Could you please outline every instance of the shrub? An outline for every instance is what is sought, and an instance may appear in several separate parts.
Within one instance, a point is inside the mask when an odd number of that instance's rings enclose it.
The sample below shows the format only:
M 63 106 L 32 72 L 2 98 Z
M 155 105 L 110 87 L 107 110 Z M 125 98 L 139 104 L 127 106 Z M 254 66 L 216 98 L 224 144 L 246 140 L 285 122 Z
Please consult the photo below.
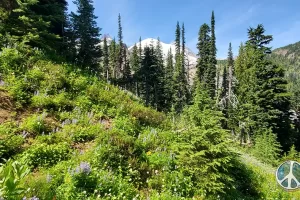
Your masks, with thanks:
M 134 199 L 134 198 L 137 194 L 137 190 L 131 182 L 130 184 L 130 179 L 126 178 L 127 177 L 123 178 L 120 174 L 118 175 L 117 175 L 110 171 L 104 170 L 100 170 L 97 174 L 98 182 L 96 190 L 97 190 L 96 195 L 102 198 L 107 199 L 115 198 L 116 199 Z
M 84 127 L 78 127 L 72 126 L 76 129 L 73 129 L 72 132 L 71 137 L 74 142 L 85 142 L 90 141 L 94 139 L 95 139 L 95 137 L 103 132 L 103 129 L 101 125 L 90 125 L 92 126 Z
M 20 152 L 22 148 L 23 147 L 21 147 L 24 142 L 24 137 L 21 135 L 17 135 L 17 129 L 14 124 L 10 123 L 0 124 L 0 158 L 2 158 L 0 161 L 0 164 L 3 160 L 2 159 L 7 159 L 14 155 L 15 154 Z
M 28 150 L 25 153 L 23 159 L 27 161 L 30 166 L 34 168 L 41 166 L 43 166 L 48 167 L 54 165 L 59 162 L 70 158 L 70 149 L 68 144 L 66 143 L 60 143 L 58 144 L 54 144 L 50 145 L 44 144 L 38 144 L 32 147 Z
M 35 107 L 40 108 L 44 108 L 50 110 L 58 111 L 59 110 L 70 110 L 72 107 L 73 109 L 73 103 L 69 98 L 67 93 L 65 92 L 61 92 L 58 94 L 53 95 L 49 95 L 45 93 L 35 92 L 34 96 L 32 98 L 32 106 Z
M 25 177 L 29 174 L 30 170 L 24 165 L 16 161 L 9 160 L 5 165 L 0 167 L 0 198 L 8 199 L 18 199 L 22 198 L 26 191 L 26 188 L 21 188 L 21 183 Z
M 27 105 L 29 104 L 32 96 L 35 90 L 35 89 L 31 87 L 30 83 L 28 82 L 26 77 L 24 76 L 17 77 L 13 74 L 11 75 L 10 75 L 5 78 L 5 82 L 8 90 L 10 94 L 16 102 L 16 104 L 17 108 L 21 108 L 22 106 Z
M 121 117 L 117 117 L 119 118 L 115 118 L 113 121 L 112 127 L 118 130 L 119 130 L 123 131 L 129 135 L 134 136 L 136 136 L 139 130 L 139 128 L 136 120 L 134 119 L 136 118 Z
M 124 169 L 128 168 L 130 161 L 133 168 L 137 167 L 138 163 L 146 160 L 143 147 L 137 143 L 134 137 L 130 136 L 123 132 L 119 132 L 113 129 L 107 132 L 97 139 L 97 147 L 95 148 L 94 155 L 95 155 L 94 162 L 94 166 L 103 166 L 103 168 L 107 168 L 118 169 L 120 165 Z
M 4 72 L 6 74 L 13 71 L 15 72 L 19 72 L 24 71 L 24 68 L 23 68 L 25 61 L 26 58 L 25 57 L 21 52 L 16 49 L 10 48 L 5 48 L 1 51 L 0 58 L 0 72 Z
M 22 123 L 20 128 L 23 130 L 35 135 L 38 134 L 45 134 L 49 132 L 50 132 L 50 127 L 46 124 L 45 119 L 47 115 L 47 113 L 43 113 L 39 115 L 35 114 L 34 114 L 25 119 L 24 120 Z
M 280 149 L 280 145 L 275 134 L 270 130 L 259 130 L 255 138 L 255 144 L 252 152 L 256 157 L 260 159 L 266 163 L 273 164 L 271 165 L 276 165 L 278 162 L 279 155 L 281 150 Z

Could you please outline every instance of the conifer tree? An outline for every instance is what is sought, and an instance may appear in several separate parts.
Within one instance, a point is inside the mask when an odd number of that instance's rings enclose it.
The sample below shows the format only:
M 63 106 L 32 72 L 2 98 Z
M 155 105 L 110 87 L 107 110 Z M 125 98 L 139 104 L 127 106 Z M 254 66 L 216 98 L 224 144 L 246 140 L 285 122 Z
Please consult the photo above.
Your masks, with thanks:
M 157 109 L 161 110 L 165 108 L 165 93 L 164 89 L 165 85 L 164 72 L 164 64 L 163 53 L 161 43 L 159 38 L 158 37 L 157 42 L 155 48 L 155 57 L 157 69 L 156 70 L 156 74 L 158 82 L 155 83 L 155 94 Z
M 148 106 L 151 105 L 153 106 L 154 105 L 153 100 L 153 89 L 154 77 L 153 75 L 156 67 L 155 64 L 154 55 L 151 48 L 147 46 L 144 49 L 144 55 L 142 59 L 141 78 L 142 87 L 141 90 L 142 94 L 142 98 L 145 100 L 145 104 Z
M 234 92 L 234 63 L 232 48 L 231 43 L 229 43 L 228 58 L 227 58 L 228 74 L 228 91 L 229 99 L 231 99 L 231 97 Z
M 132 83 L 131 70 L 130 66 L 129 61 L 127 58 L 126 50 L 124 47 L 124 54 L 123 52 L 124 58 L 123 57 L 124 61 L 125 65 L 124 63 L 123 75 L 122 80 L 124 89 L 129 90 L 131 90 Z
M 143 53 L 142 44 L 142 40 L 140 36 L 139 41 L 138 54 L 139 54 L 140 62 L 141 64 L 142 56 L 142 51 Z
M 181 36 L 180 38 L 181 32 L 181 31 L 180 27 L 179 22 L 177 22 L 175 34 L 175 59 L 179 59 L 180 57 L 180 48 L 181 42 L 180 44 Z M 176 61 L 177 63 L 177 60 Z
M 100 38 L 100 30 L 97 26 L 96 19 L 98 18 L 94 14 L 93 0 L 75 0 L 74 2 L 77 7 L 77 13 L 71 12 L 71 19 L 74 31 L 76 46 L 78 48 L 76 58 L 76 63 L 84 69 L 90 70 L 95 73 L 99 73 L 99 63 L 101 55 L 101 50 L 99 45 L 100 41 L 99 36 Z
M 142 97 L 145 101 L 146 105 L 152 106 L 153 107 L 160 111 L 164 109 L 163 104 L 162 106 L 163 100 L 163 91 L 163 86 L 161 77 L 163 74 L 163 70 L 162 68 L 158 66 L 157 56 L 156 55 L 156 51 L 153 45 L 151 43 L 150 46 L 146 46 L 144 49 L 144 55 L 142 59 L 142 67 L 140 71 L 141 85 L 141 95 Z
M 225 103 L 225 109 L 227 106 L 228 90 L 228 77 L 227 66 L 224 66 L 223 71 L 222 79 L 222 83 L 221 98 L 224 99 Z
M 121 17 L 119 13 L 118 18 L 118 52 L 117 50 L 118 56 L 118 67 L 116 71 L 117 73 L 117 78 L 120 78 L 121 76 L 123 65 L 124 50 L 123 39 L 123 32 L 121 22 Z
M 290 103 L 290 96 L 287 92 L 286 87 L 287 82 L 284 77 L 284 72 L 283 68 L 270 62 L 265 56 L 270 52 L 270 48 L 266 46 L 272 41 L 272 36 L 263 34 L 265 31 L 263 25 L 259 25 L 255 28 L 248 28 L 248 40 L 245 47 L 240 52 L 239 58 L 236 63 L 236 73 L 238 80 L 239 114 L 240 120 L 247 124 L 249 135 L 261 134 L 262 130 L 271 129 L 276 135 L 284 150 L 288 150 L 290 145 L 291 145 L 293 136 L 291 136 L 289 115 Z
M 130 63 L 131 69 L 132 69 L 134 73 L 133 78 L 135 85 L 135 92 L 138 97 L 140 95 L 139 90 L 140 81 L 139 77 L 140 71 L 140 63 L 139 50 L 136 44 L 135 44 L 133 48 L 132 52 L 130 56 Z
M 109 57 L 110 69 L 112 72 L 112 78 L 115 83 L 116 78 L 117 62 L 117 54 L 116 43 L 115 38 L 114 38 L 111 43 L 109 49 Z
M 212 11 L 211 22 L 211 35 L 210 46 L 210 64 L 208 70 L 207 69 L 208 74 L 208 78 L 207 82 L 210 96 L 213 98 L 215 97 L 216 85 L 216 64 L 217 66 L 216 51 L 217 51 L 216 46 L 215 27 L 215 22 L 214 11 Z
M 165 87 L 164 91 L 165 95 L 165 102 L 166 108 L 169 112 L 170 111 L 173 103 L 174 89 L 173 75 L 174 71 L 173 54 L 171 48 L 170 48 L 168 52 L 166 65 L 164 73 L 165 77 Z
M 47 30 L 50 34 L 51 33 L 59 37 L 55 40 L 49 40 L 48 43 L 51 47 L 53 49 L 57 51 L 57 53 L 62 53 L 65 49 L 66 48 L 64 39 L 65 33 L 67 26 L 67 4 L 68 4 L 66 0 L 40 0 L 35 4 L 31 6 L 30 7 L 31 10 L 37 15 L 41 16 L 44 21 L 49 22 L 49 26 Z M 46 39 L 48 38 L 43 38 Z
M 60 39 L 58 35 L 50 30 L 51 26 L 50 19 L 45 17 L 42 13 L 33 11 L 33 7 L 38 5 L 40 3 L 37 1 L 0 1 L 0 35 L 2 44 L 0 44 L 2 46 L 10 46 L 15 45 L 9 43 L 21 42 L 30 47 L 36 47 L 47 51 L 51 51 L 56 49 L 55 43 Z M 64 19 L 63 10 L 62 12 L 62 13 Z
M 183 108 L 187 101 L 186 83 L 185 80 L 186 80 L 185 75 L 185 70 L 183 70 L 182 61 L 182 56 L 180 48 L 181 48 L 181 42 L 180 44 L 181 38 L 181 30 L 178 21 L 177 24 L 175 34 L 175 65 L 174 78 L 173 76 L 174 82 L 174 98 L 173 96 L 174 103 L 174 107 L 176 112 L 179 113 L 181 112 Z
M 207 24 L 203 24 L 200 28 L 198 36 L 198 45 L 197 43 L 198 54 L 197 54 L 199 57 L 197 63 L 197 70 L 194 83 L 197 83 L 197 81 L 201 81 L 199 82 L 202 83 L 204 88 L 209 89 L 208 84 L 207 85 L 209 77 L 208 74 L 208 69 L 210 66 L 210 61 L 211 43 L 211 39 L 209 34 L 210 30 L 209 26 Z M 212 92 L 208 93 L 211 94 L 211 93 Z
M 185 91 L 184 90 L 185 95 L 184 93 L 186 99 L 186 103 L 188 103 L 190 100 L 189 84 L 188 79 L 188 74 L 186 66 L 186 63 L 187 59 L 185 45 L 186 41 L 185 36 L 185 31 L 184 22 L 182 25 L 181 39 L 182 37 L 182 52 L 181 50 L 182 58 L 182 66 L 181 73 L 183 74 L 182 87 Z
M 105 37 L 104 36 L 103 45 L 103 61 L 104 75 L 105 79 L 106 77 L 107 82 L 108 82 L 110 77 L 109 62 L 109 54 L 107 42 L 107 38 Z
M 227 60 L 228 76 L 226 87 L 227 85 L 228 89 L 227 88 L 228 93 L 226 105 L 226 111 L 225 115 L 227 118 L 227 128 L 231 128 L 232 131 L 235 127 L 235 124 L 237 124 L 237 115 L 236 111 L 237 103 L 236 92 L 235 88 L 237 83 L 236 84 L 235 77 L 235 72 L 233 55 L 231 43 L 229 43 L 229 47 Z

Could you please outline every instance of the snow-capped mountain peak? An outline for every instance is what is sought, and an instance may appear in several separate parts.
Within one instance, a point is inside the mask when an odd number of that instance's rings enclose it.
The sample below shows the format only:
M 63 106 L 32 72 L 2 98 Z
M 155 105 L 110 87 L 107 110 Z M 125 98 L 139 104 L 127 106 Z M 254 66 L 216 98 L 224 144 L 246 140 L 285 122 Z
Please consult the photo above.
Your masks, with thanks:
M 186 47 L 185 52 L 185 53 L 187 57 L 188 64 L 190 65 L 190 68 L 196 67 L 195 66 L 197 62 L 197 58 L 196 54 L 191 51 L 188 47 Z M 174 56 L 176 47 L 174 42 L 170 44 L 165 43 L 161 41 L 160 42 L 162 49 L 164 59 L 166 59 L 168 53 L 170 49 L 171 51 Z M 141 41 L 141 45 L 142 49 L 147 46 L 154 45 L 155 47 L 158 42 L 158 40 L 153 38 L 148 38 Z M 137 47 L 141 46 L 139 41 L 137 44 L 136 42 Z M 133 47 L 132 45 L 130 48 L 129 46 L 129 51 L 131 51 Z

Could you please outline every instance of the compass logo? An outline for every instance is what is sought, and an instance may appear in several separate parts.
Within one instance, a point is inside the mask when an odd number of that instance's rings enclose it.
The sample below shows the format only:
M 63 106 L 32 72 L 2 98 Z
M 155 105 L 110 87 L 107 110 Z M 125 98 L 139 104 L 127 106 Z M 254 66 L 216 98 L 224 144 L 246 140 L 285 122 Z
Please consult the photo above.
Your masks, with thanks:
M 279 166 L 276 172 L 276 178 L 278 183 L 285 189 L 290 190 L 294 190 L 300 188 L 300 165 L 298 162 L 294 161 L 287 161 L 285 162 Z

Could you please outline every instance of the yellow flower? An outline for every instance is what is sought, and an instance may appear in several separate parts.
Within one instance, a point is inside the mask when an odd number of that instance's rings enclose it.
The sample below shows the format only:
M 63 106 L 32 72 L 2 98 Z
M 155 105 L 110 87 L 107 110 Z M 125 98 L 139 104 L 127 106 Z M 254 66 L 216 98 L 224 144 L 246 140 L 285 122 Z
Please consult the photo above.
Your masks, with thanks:
M 149 156 L 150 154 L 151 156 L 151 151 L 148 151 L 146 154 Z

